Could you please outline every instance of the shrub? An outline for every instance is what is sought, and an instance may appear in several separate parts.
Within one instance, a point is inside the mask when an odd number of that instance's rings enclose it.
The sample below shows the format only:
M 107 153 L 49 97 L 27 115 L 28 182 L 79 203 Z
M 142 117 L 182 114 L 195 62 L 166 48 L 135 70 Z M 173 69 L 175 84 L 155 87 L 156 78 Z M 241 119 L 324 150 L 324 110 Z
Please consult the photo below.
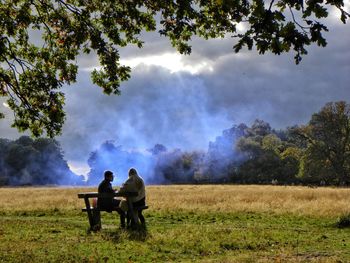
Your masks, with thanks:
M 345 215 L 344 215 L 338 218 L 337 223 L 336 221 L 336 226 L 339 228 L 343 228 L 350 227 L 350 213 Z

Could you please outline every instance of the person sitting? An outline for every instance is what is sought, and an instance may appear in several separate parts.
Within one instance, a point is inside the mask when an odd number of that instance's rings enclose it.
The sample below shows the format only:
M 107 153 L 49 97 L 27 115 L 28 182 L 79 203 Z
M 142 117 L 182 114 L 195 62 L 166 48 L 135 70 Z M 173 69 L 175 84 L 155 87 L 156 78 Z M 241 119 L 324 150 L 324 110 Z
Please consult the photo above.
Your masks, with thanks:
M 118 200 L 111 196 L 112 197 L 102 197 L 97 199 L 97 207 L 108 212 L 112 212 L 114 210 L 118 212 L 120 216 L 121 223 L 121 227 L 124 228 L 125 226 L 125 212 L 121 209 L 119 208 L 120 200 Z M 111 181 L 112 182 L 114 178 L 113 172 L 108 170 L 104 172 L 104 180 L 99 184 L 98 189 L 98 193 L 111 193 L 111 194 L 115 193 L 115 191 L 112 187 Z
M 135 208 L 145 206 L 146 204 L 145 186 L 144 181 L 135 168 L 130 168 L 128 174 L 128 178 L 122 185 L 119 191 L 120 192 L 137 192 L 137 196 L 130 197 L 132 201 L 134 209 Z M 145 225 L 145 219 L 143 215 L 142 214 L 142 210 L 138 210 L 138 217 L 140 220 L 141 224 Z M 120 204 L 121 209 L 126 212 L 128 211 L 126 200 L 122 200 Z M 130 221 L 130 217 L 128 214 L 128 224 Z

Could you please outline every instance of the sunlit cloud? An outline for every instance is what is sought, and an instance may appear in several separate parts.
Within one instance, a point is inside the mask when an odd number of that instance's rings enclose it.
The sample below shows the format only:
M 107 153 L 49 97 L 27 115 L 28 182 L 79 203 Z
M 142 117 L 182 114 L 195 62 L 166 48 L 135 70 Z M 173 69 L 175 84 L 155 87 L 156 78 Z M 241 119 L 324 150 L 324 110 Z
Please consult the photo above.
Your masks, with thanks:
M 241 22 L 241 23 L 236 24 L 236 28 L 239 33 L 245 32 L 247 30 L 247 26 L 245 24 Z
M 139 66 L 143 64 L 149 66 L 157 66 L 162 67 L 168 69 L 172 73 L 181 72 L 188 72 L 192 74 L 197 74 L 204 71 L 213 71 L 213 67 L 209 62 L 205 61 L 193 63 L 192 64 L 184 63 L 183 56 L 177 53 L 164 53 L 166 54 L 159 55 L 142 57 L 138 57 L 130 59 L 122 60 L 121 62 L 126 65 L 130 66 L 132 68 Z
M 78 175 L 82 175 L 86 176 L 90 169 L 86 162 L 80 161 L 82 162 L 76 161 L 71 161 L 71 160 L 67 162 L 70 169 L 70 170 Z
M 121 59 L 120 64 L 129 66 L 133 68 L 144 65 L 149 66 L 156 66 L 164 68 L 170 71 L 170 73 L 183 72 L 188 72 L 192 74 L 197 74 L 201 72 L 213 72 L 213 67 L 209 61 L 205 61 L 197 62 L 189 64 L 184 61 L 184 56 L 180 54 L 176 53 L 165 53 L 161 55 L 148 56 L 136 57 L 128 59 Z M 82 69 L 86 71 L 91 71 L 100 67 L 91 67 Z

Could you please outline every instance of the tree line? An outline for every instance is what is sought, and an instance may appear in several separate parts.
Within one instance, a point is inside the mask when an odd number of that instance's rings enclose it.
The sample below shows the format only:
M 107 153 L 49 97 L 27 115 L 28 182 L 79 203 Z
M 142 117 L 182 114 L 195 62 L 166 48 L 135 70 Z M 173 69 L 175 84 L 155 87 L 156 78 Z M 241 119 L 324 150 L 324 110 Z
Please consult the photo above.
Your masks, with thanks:
M 269 123 L 262 120 L 255 120 L 251 126 L 242 123 L 223 131 L 221 136 L 217 137 L 214 142 L 210 142 L 207 152 L 201 151 L 183 151 L 179 149 L 168 150 L 166 146 L 159 144 L 148 150 L 148 154 L 128 151 L 110 141 L 105 142 L 99 149 L 91 153 L 88 162 L 90 169 L 88 183 L 93 184 L 97 182 L 101 176 L 104 167 L 110 167 L 125 174 L 128 167 L 135 166 L 139 168 L 149 183 L 230 183 L 253 184 L 296 184 L 319 185 L 350 185 L 350 105 L 343 101 L 327 103 L 319 112 L 313 114 L 309 122 L 305 125 L 297 125 L 278 130 L 272 128 Z
M 97 149 L 90 153 L 88 160 L 90 170 L 85 181 L 83 176 L 78 176 L 70 170 L 60 145 L 55 139 L 41 138 L 33 139 L 27 136 L 23 136 L 16 140 L 0 139 L 0 185 L 45 185 L 50 184 L 79 185 L 84 184 L 95 185 L 99 183 L 102 177 L 104 170 L 109 169 L 120 175 L 126 175 L 129 168 L 135 166 L 148 183 L 161 184 L 196 183 L 274 184 L 333 185 L 341 186 L 350 184 L 350 105 L 343 101 L 327 103 L 319 112 L 313 114 L 309 122 L 304 125 L 298 125 L 277 130 L 272 128 L 270 124 L 262 120 L 256 120 L 249 126 L 243 123 L 233 126 L 225 131 L 212 142 L 210 142 L 207 151 L 183 151 L 179 149 L 169 149 L 160 143 L 145 151 L 130 151 L 112 141 L 106 141 Z

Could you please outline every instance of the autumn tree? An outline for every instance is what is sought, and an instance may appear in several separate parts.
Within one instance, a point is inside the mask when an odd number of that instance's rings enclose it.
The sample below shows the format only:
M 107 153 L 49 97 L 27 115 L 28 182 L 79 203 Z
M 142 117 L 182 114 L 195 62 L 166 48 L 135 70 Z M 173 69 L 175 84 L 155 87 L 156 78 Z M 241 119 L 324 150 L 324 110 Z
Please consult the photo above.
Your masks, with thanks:
M 247 129 L 247 135 L 239 139 L 236 144 L 237 149 L 245 158 L 238 168 L 238 170 L 235 181 L 243 183 L 292 183 L 297 181 L 296 176 L 298 174 L 300 153 L 298 147 L 289 140 L 288 132 L 283 130 L 277 131 L 273 130 L 267 122 L 260 120 L 255 120 L 251 127 Z
M 319 183 L 321 180 L 328 184 L 350 184 L 350 105 L 344 101 L 327 103 L 318 113 L 313 114 L 311 119 L 307 125 L 301 127 L 294 132 L 306 141 L 307 146 L 302 161 L 300 175 L 304 180 Z
M 105 94 L 119 94 L 120 83 L 130 78 L 130 68 L 120 63 L 119 48 L 131 44 L 142 47 L 143 42 L 139 35 L 143 30 L 152 31 L 159 29 L 160 34 L 169 38 L 172 44 L 180 53 L 188 54 L 192 51 L 189 42 L 192 36 L 197 35 L 206 39 L 210 38 L 223 37 L 228 34 L 237 39 L 233 44 L 234 51 L 239 52 L 244 46 L 251 50 L 254 46 L 261 55 L 268 51 L 277 54 L 291 51 L 295 53 L 295 62 L 299 63 L 302 56 L 307 53 L 306 47 L 314 43 L 320 46 L 326 46 L 326 41 L 322 34 L 328 30 L 323 21 L 332 9 L 338 9 L 341 22 L 345 23 L 350 15 L 344 10 L 344 0 L 330 0 L 326 1 L 316 0 L 301 1 L 281 0 L 212 0 L 208 1 L 198 0 L 185 1 L 181 0 L 130 0 L 126 1 L 72 0 L 5 0 L 0 2 L 0 95 L 7 99 L 7 103 L 14 113 L 14 126 L 21 131 L 30 130 L 35 137 L 43 134 L 54 136 L 60 133 L 65 119 L 64 104 L 65 96 L 61 89 L 63 85 L 75 82 L 78 70 L 77 57 L 92 52 L 98 56 L 101 67 L 91 73 L 92 82 L 101 87 Z M 239 24 L 243 24 L 244 32 L 238 32 L 236 28 Z M 156 17 L 160 17 L 160 24 L 156 26 Z M 1 112 L 0 117 L 5 117 Z

